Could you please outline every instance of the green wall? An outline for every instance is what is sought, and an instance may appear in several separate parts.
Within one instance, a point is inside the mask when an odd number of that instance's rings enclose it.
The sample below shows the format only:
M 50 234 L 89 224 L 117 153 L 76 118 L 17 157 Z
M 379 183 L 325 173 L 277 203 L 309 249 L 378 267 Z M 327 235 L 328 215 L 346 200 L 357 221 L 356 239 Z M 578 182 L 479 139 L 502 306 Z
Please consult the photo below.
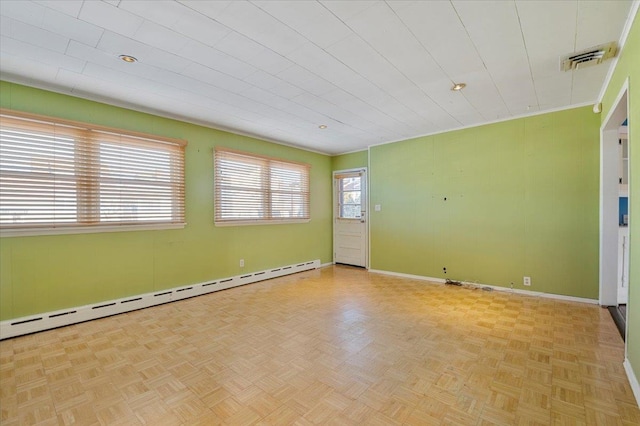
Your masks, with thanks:
M 368 166 L 368 150 L 364 150 L 360 151 L 341 155 L 334 156 L 331 158 L 332 166 L 332 171 L 345 170 Z
M 629 228 L 630 234 L 629 246 L 630 250 L 629 260 L 629 293 L 627 327 L 627 356 L 637 378 L 640 379 L 640 190 L 640 127 L 640 19 L 637 14 L 613 74 L 603 98 L 603 110 L 600 119 L 605 120 L 626 79 L 629 78 L 629 90 L 628 94 L 629 110 L 629 143 L 630 197 L 629 202 L 630 224 Z
M 371 213 L 371 268 L 423 276 L 454 279 L 508 287 L 513 282 L 515 288 L 594 299 L 598 299 L 599 177 L 599 118 L 587 107 L 540 115 L 372 147 L 370 153 L 371 204 L 381 204 L 381 211 Z M 532 287 L 523 287 L 523 275 L 532 277 Z
M 185 139 L 189 142 L 186 152 L 186 228 L 177 230 L 106 233 L 0 238 L 0 320 L 8 319 L 225 277 L 313 259 L 320 259 L 323 264 L 332 260 L 331 198 L 331 157 L 165 118 L 5 82 L 0 82 L 0 107 Z M 257 226 L 215 227 L 213 223 L 213 148 L 219 145 L 311 164 L 311 223 Z M 245 258 L 245 268 L 239 268 L 239 258 Z

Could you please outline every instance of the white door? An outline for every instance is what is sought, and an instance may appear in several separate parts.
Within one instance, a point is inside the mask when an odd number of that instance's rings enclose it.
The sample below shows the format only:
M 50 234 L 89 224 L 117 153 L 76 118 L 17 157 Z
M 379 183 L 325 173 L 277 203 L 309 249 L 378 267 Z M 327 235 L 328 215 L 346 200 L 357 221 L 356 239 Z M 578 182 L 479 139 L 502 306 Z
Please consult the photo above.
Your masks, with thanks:
M 367 268 L 367 249 L 368 245 L 367 220 L 367 207 L 366 169 L 334 172 L 334 262 Z

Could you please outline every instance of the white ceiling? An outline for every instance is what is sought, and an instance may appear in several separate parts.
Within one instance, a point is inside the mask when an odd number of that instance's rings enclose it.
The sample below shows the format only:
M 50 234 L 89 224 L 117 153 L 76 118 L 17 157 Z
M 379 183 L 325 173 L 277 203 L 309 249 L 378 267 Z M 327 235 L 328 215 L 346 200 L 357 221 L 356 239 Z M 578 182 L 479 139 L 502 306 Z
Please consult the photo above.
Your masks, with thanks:
M 611 63 L 571 72 L 559 72 L 559 56 L 610 41 L 618 41 L 632 9 L 632 1 L 529 1 L 210 1 L 86 0 L 20 1 L 1 0 L 0 75 L 2 79 L 175 118 L 330 154 L 354 151 L 373 145 L 542 111 L 595 102 Z M 135 56 L 140 61 L 129 65 L 118 58 L 122 54 Z M 450 91 L 453 82 L 465 82 L 468 86 L 461 92 Z

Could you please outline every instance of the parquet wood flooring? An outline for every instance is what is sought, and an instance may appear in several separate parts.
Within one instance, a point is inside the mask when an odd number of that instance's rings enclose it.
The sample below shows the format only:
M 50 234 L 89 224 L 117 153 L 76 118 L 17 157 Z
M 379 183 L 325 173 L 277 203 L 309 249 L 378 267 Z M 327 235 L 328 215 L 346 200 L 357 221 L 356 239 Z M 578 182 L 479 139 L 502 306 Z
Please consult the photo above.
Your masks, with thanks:
M 623 343 L 607 310 L 592 305 L 440 285 L 414 280 L 375 274 L 356 268 L 333 266 L 150 308 L 0 342 L 0 422 L 4 425 L 218 425 L 315 425 L 639 425 L 640 413 L 623 369 Z

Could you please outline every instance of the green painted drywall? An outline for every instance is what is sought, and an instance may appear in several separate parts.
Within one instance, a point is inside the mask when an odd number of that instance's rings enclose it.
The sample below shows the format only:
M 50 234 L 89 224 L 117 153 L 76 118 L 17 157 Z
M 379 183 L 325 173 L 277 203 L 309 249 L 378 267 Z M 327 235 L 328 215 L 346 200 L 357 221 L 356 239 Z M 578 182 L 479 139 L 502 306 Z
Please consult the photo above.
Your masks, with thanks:
M 528 290 L 594 299 L 598 298 L 598 220 L 599 162 L 598 117 L 588 108 L 579 108 L 445 133 L 370 148 L 370 203 L 381 205 L 381 211 L 371 213 L 371 268 L 423 276 L 478 282 L 493 285 L 524 289 L 522 276 L 531 276 L 532 285 Z
M 195 283 L 307 260 L 319 259 L 324 263 L 332 260 L 331 195 L 331 157 L 191 124 L 6 82 L 0 82 L 0 107 L 185 139 L 190 143 L 186 150 L 186 228 L 175 230 L 105 233 L 26 237 L 0 238 L 0 320 L 8 319 Z M 214 146 L 222 146 L 311 164 L 311 223 L 261 226 L 215 227 L 213 223 L 213 175 L 212 156 Z M 239 268 L 239 258 L 245 258 L 245 268 Z
M 640 87 L 640 18 L 636 15 L 625 45 L 620 55 L 614 72 L 603 97 L 603 109 L 600 119 L 605 120 L 627 77 L 629 81 L 628 101 L 629 105 L 629 156 L 630 184 L 629 211 L 630 215 L 629 260 L 629 293 L 627 327 L 627 356 L 637 379 L 640 379 L 640 211 Z
M 368 167 L 368 151 L 366 150 L 345 154 L 333 156 L 331 159 L 332 163 L 332 171 L 355 169 L 353 168 Z

